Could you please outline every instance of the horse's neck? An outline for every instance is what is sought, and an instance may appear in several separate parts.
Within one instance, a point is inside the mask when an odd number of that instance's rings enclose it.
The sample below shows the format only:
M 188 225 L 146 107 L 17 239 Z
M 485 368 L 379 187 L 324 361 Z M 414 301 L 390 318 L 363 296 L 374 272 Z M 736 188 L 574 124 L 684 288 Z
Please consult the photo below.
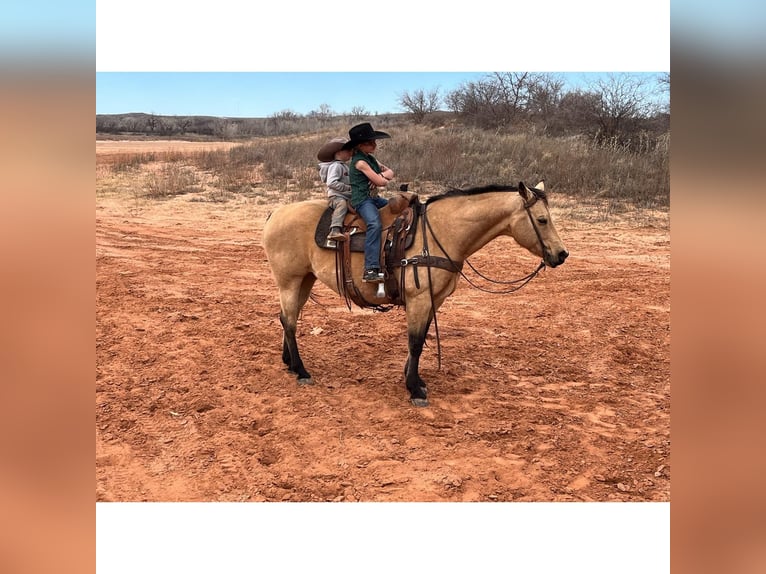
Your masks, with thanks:
M 510 233 L 510 219 L 522 206 L 521 198 L 517 195 L 506 192 L 500 192 L 461 197 L 448 198 L 432 203 L 428 208 L 428 217 L 434 236 L 453 260 L 463 260 L 479 250 L 496 237 Z M 429 246 L 432 254 L 436 246 Z

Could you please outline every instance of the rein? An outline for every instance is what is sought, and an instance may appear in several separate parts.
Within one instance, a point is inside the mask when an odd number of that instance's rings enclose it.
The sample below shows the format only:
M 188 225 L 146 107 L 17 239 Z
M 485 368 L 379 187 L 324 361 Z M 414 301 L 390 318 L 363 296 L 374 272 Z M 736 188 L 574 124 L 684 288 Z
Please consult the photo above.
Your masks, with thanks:
M 460 273 L 466 281 L 474 288 L 485 293 L 496 294 L 507 294 L 512 293 L 520 289 L 535 277 L 536 277 L 539 272 L 545 268 L 545 264 L 542 260 L 536 269 L 526 276 L 518 279 L 509 281 L 495 280 L 487 277 L 478 271 L 467 259 L 466 262 L 473 271 L 482 278 L 491 283 L 500 284 L 513 284 L 520 283 L 519 285 L 503 290 L 493 290 L 482 287 L 473 282 L 462 272 Z
M 431 265 L 427 265 L 427 269 L 432 318 L 433 318 L 437 348 L 437 369 L 441 370 L 441 350 L 436 309 L 435 310 L 434 301 L 433 284 L 431 274 Z M 427 220 L 427 204 L 422 204 L 421 224 L 423 236 L 423 249 L 422 251 L 424 258 L 428 259 L 430 255 L 428 249 L 426 227 L 431 228 L 430 224 Z M 443 249 L 442 250 L 449 261 L 453 266 L 457 266 Z M 458 269 L 461 274 L 462 269 Z M 425 333 L 424 334 L 424 342 L 425 340 Z M 437 245 L 439 244 L 437 239 Z
M 442 246 L 433 230 L 427 215 L 427 203 L 423 203 L 421 209 L 421 221 L 423 236 L 423 258 L 427 261 L 431 259 L 442 259 L 435 257 L 431 257 L 428 248 L 426 228 L 430 231 L 435 242 L 442 252 L 452 268 L 458 273 L 473 287 L 483 292 L 495 294 L 507 294 L 519 290 L 535 277 L 546 266 L 543 259 L 536 269 L 526 276 L 519 279 L 509 281 L 493 280 L 478 272 L 472 264 L 466 259 L 465 261 L 474 272 L 487 281 L 498 284 L 520 284 L 505 290 L 495 291 L 486 289 L 477 285 L 466 276 L 462 269 L 462 263 L 456 263 Z M 431 264 L 427 268 L 429 287 L 429 292 L 437 346 L 437 368 L 441 369 L 441 350 L 437 316 L 434 306 L 434 300 L 433 285 L 431 277 Z M 530 209 L 537 199 L 533 197 L 532 201 L 524 203 L 524 208 L 530 218 L 530 222 L 536 234 L 543 253 L 545 252 L 545 246 L 540 233 L 534 222 Z M 439 266 L 448 270 L 448 266 L 440 265 Z

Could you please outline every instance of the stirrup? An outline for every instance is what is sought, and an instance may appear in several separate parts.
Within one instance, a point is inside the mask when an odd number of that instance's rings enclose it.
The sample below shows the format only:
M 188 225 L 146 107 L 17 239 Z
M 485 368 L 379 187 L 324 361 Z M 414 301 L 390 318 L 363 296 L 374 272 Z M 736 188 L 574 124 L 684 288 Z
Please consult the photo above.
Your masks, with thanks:
M 331 230 L 327 237 L 328 242 L 329 241 L 342 241 L 346 239 L 346 237 L 340 229 L 341 228 L 336 228 L 339 230 L 334 232 Z
M 376 283 L 383 282 L 385 278 L 384 273 L 377 271 L 373 270 L 366 270 L 363 275 L 362 280 L 363 282 Z

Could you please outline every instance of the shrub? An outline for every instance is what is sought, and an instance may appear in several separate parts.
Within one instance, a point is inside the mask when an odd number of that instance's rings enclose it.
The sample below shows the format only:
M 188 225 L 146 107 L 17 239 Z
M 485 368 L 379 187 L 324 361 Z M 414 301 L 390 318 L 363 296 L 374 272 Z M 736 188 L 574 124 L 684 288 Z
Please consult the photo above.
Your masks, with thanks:
M 198 179 L 193 169 L 187 167 L 183 167 L 175 163 L 164 164 L 156 171 L 149 173 L 146 178 L 144 186 L 147 197 L 156 199 L 160 199 L 201 190 L 198 186 Z

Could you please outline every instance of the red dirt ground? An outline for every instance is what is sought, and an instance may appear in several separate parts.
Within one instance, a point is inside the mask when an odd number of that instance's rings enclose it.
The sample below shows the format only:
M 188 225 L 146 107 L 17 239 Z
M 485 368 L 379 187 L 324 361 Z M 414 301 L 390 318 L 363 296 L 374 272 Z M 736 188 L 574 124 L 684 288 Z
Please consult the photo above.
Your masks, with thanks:
M 355 308 L 350 312 L 332 291 L 318 284 L 302 315 L 298 335 L 303 359 L 317 384 L 301 387 L 282 364 L 277 294 L 259 238 L 266 215 L 275 206 L 244 198 L 219 205 L 181 196 L 168 201 L 142 203 L 114 197 L 96 198 L 96 494 L 102 501 L 670 501 L 670 239 L 668 227 L 632 227 L 624 223 L 592 224 L 559 216 L 554 220 L 571 256 L 562 267 L 547 270 L 516 294 L 490 295 L 474 290 L 464 280 L 438 313 L 443 367 L 437 370 L 436 341 L 430 336 L 421 361 L 421 374 L 429 385 L 430 408 L 411 407 L 402 377 L 407 344 L 403 309 L 383 314 Z M 491 277 L 521 277 L 533 269 L 539 260 L 503 237 L 470 258 L 475 267 Z

